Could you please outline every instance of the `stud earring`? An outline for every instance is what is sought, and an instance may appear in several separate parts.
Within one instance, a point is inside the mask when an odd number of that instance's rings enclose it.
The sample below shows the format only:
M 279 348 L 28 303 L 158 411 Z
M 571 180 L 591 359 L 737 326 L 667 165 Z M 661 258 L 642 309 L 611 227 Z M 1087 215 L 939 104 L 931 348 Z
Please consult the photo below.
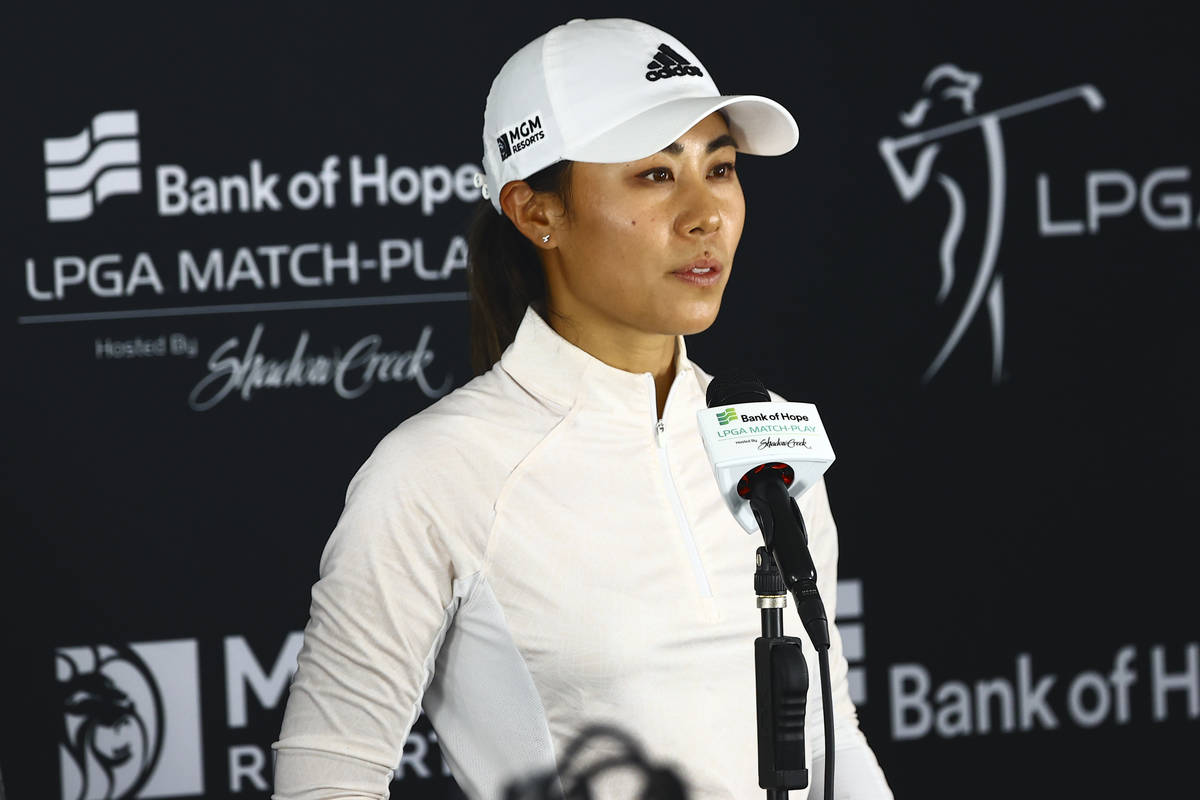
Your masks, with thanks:
M 550 238 L 551 238 L 550 234 L 544 234 L 541 238 L 541 240 L 544 244 L 549 242 Z

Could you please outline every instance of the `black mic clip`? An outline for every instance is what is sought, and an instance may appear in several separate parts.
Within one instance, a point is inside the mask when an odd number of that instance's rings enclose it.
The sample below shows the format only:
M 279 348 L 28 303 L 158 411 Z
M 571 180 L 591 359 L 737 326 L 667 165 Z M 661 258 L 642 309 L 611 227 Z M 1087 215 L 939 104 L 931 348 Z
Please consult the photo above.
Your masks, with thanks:
M 828 650 L 830 643 L 827 615 L 817 588 L 817 571 L 808 549 L 808 536 L 801 512 L 795 499 L 789 493 L 783 479 L 776 470 L 764 469 L 752 472 L 747 478 L 749 485 L 748 499 L 763 536 L 765 545 L 775 560 L 787 588 L 793 595 L 799 616 L 815 647 Z

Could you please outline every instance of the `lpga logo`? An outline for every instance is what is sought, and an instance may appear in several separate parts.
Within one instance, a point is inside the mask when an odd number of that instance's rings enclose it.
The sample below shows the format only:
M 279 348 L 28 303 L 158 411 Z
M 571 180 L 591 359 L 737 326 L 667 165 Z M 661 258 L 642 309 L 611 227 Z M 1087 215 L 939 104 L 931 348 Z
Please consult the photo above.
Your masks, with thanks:
M 47 217 L 51 222 L 87 219 L 93 214 L 94 207 L 110 196 L 118 194 L 134 194 L 142 191 L 139 167 L 138 117 L 136 111 L 110 111 L 97 114 L 89 125 L 75 136 L 44 140 L 44 154 L 46 167 Z
M 953 64 L 941 64 L 928 73 L 923 85 L 924 94 L 909 110 L 898 115 L 901 123 L 908 129 L 920 129 L 931 109 L 947 106 L 962 119 L 895 138 L 883 137 L 877 145 L 904 202 L 910 202 L 925 190 L 942 147 L 954 135 L 979 129 L 984 139 L 988 175 L 987 208 L 982 249 L 978 256 L 961 259 L 974 266 L 974 275 L 961 310 L 943 344 L 923 376 L 923 382 L 929 382 L 943 366 L 986 300 L 992 344 L 992 381 L 997 384 L 1002 378 L 1004 349 L 1004 299 L 1002 279 L 995 265 L 1003 230 L 1006 189 L 1005 152 L 999 121 L 1081 98 L 1093 112 L 1104 109 L 1104 100 L 1095 87 L 1085 84 L 983 113 L 976 113 L 975 95 L 981 83 L 980 74 L 963 71 Z M 942 278 L 936 300 L 940 304 L 946 300 L 956 280 L 957 249 L 966 217 L 964 194 L 958 181 L 939 170 L 935 177 L 950 201 L 950 215 L 938 249 Z M 916 149 L 911 169 L 905 166 L 900 153 Z

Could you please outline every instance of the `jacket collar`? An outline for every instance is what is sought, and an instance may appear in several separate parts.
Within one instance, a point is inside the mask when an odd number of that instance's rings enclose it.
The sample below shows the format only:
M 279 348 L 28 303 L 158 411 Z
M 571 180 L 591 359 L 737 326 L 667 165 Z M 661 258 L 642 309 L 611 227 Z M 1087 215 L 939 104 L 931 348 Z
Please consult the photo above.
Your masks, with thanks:
M 553 403 L 568 407 L 583 404 L 591 408 L 607 408 L 615 412 L 638 415 L 637 420 L 657 416 L 653 378 L 650 372 L 632 373 L 608 365 L 564 339 L 531 308 L 527 309 L 512 344 L 502 354 L 500 366 L 528 391 Z M 700 389 L 695 368 L 688 358 L 683 336 L 676 336 L 675 376 L 670 393 L 673 407 L 680 404 L 682 411 L 691 408 Z

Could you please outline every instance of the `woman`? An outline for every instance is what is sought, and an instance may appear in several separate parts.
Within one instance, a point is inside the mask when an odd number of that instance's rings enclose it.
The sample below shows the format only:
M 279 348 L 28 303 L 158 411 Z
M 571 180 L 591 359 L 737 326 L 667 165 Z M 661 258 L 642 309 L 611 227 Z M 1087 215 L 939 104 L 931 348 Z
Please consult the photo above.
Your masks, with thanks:
M 581 726 L 608 722 L 633 733 L 653 759 L 676 765 L 695 799 L 762 796 L 757 784 L 753 649 L 760 622 L 751 595 L 756 540 L 745 535 L 724 506 L 698 435 L 695 416 L 710 377 L 688 360 L 681 335 L 705 330 L 716 317 L 743 226 L 744 202 L 735 167 L 737 152 L 781 154 L 796 144 L 796 123 L 778 103 L 759 97 L 722 97 L 698 59 L 672 36 L 632 20 L 593 20 L 559 26 L 515 53 L 494 81 L 483 120 L 486 213 L 474 223 L 471 283 L 474 354 L 485 373 L 398 427 L 379 446 L 350 484 L 345 510 L 326 548 L 277 751 L 277 798 L 383 797 L 409 730 L 421 709 L 431 718 L 454 777 L 471 798 L 498 798 L 509 781 L 550 769 Z M 839 797 L 891 798 L 884 777 L 858 729 L 846 685 L 846 665 L 836 633 L 831 655 L 837 728 Z M 801 498 L 826 603 L 835 598 L 836 533 L 822 484 Z M 820 700 L 811 694 L 807 736 L 817 777 L 822 753 Z

